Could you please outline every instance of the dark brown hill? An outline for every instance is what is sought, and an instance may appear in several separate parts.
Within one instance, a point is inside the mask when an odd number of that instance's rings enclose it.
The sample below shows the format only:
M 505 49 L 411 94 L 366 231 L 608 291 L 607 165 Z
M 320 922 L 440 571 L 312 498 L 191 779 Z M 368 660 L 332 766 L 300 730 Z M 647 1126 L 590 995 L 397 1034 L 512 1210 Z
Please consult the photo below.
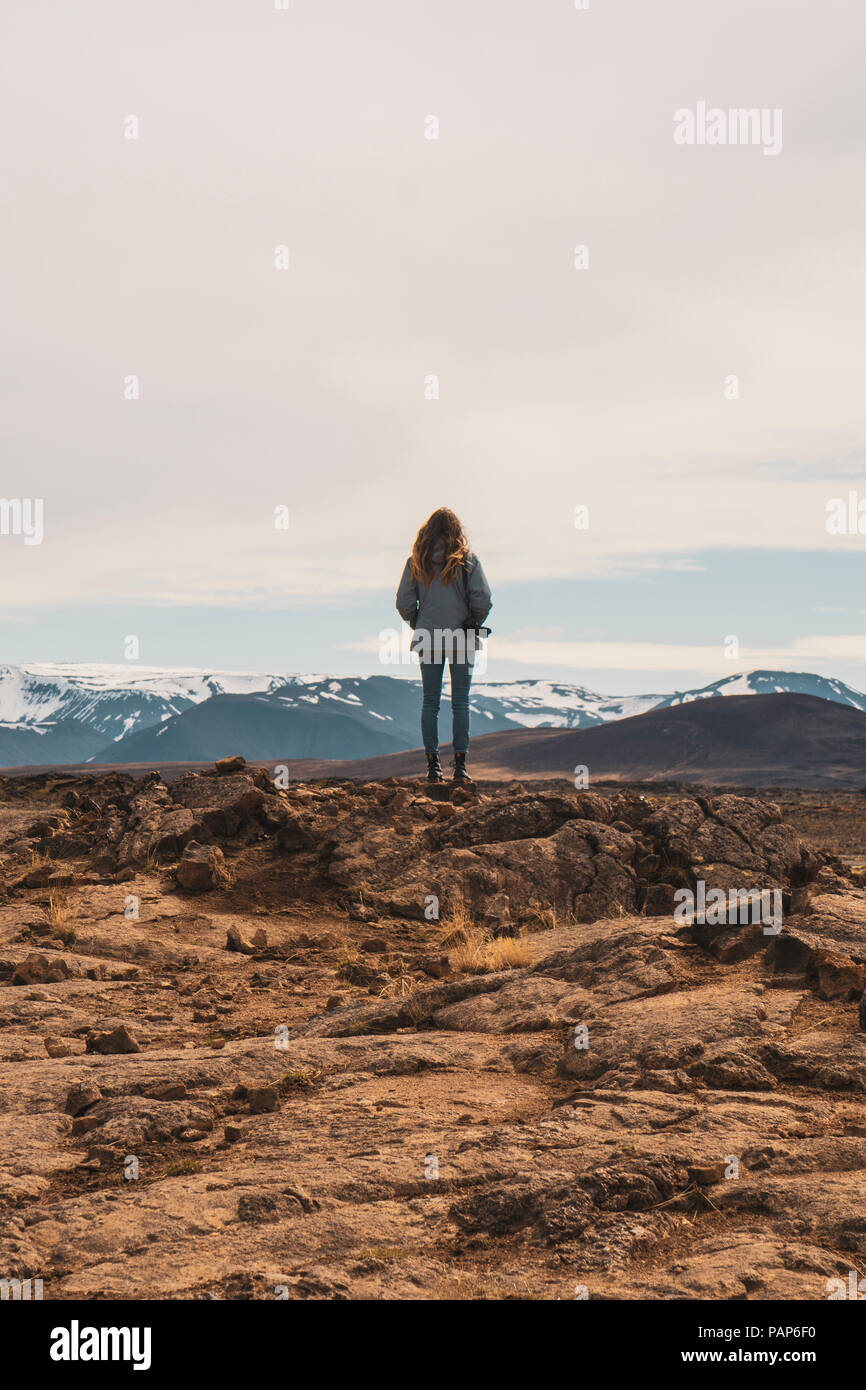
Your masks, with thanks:
M 535 729 L 488 734 L 473 740 L 469 758 L 474 774 L 486 777 L 561 777 L 573 780 L 575 767 L 587 766 L 591 782 L 606 781 L 640 782 L 671 781 L 736 786 L 866 787 L 866 713 L 813 696 L 785 693 L 708 699 L 662 709 L 588 729 Z M 349 762 L 304 761 L 291 764 L 293 776 L 311 777 L 331 775 L 364 778 L 419 774 L 424 764 L 420 750 Z

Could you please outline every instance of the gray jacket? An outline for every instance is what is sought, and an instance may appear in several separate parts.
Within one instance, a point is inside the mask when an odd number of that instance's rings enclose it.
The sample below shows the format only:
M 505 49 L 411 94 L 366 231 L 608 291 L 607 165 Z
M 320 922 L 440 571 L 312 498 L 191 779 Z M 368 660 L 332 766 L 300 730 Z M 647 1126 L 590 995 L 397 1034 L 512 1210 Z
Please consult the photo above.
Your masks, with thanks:
M 432 553 L 437 576 L 429 586 L 413 580 L 411 574 L 411 557 L 406 563 L 396 597 L 396 607 L 401 616 L 416 632 L 455 631 L 461 629 L 467 621 L 479 626 L 483 624 L 491 608 L 491 592 L 480 562 L 476 556 L 470 553 L 465 571 L 450 585 L 443 584 L 440 579 L 442 551 L 441 546 Z

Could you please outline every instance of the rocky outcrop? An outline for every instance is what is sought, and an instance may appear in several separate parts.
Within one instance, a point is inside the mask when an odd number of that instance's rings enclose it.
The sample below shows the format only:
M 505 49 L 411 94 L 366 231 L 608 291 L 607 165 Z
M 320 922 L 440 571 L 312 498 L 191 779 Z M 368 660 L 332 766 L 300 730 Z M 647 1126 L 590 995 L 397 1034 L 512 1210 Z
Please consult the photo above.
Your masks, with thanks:
M 203 842 L 223 838 L 255 839 L 265 826 L 276 831 L 279 821 L 269 822 L 269 811 L 278 798 L 270 778 L 259 768 L 247 769 L 242 759 L 230 757 L 208 774 L 192 773 L 167 785 L 156 772 L 137 779 L 112 775 L 80 780 L 90 784 L 84 794 L 71 787 L 64 793 L 66 804 L 55 814 L 38 819 L 25 828 L 26 840 L 19 842 L 52 859 L 92 858 L 108 873 L 149 864 L 171 863 L 181 855 L 186 844 L 193 839 Z
M 0 796 L 0 870 L 9 890 L 0 903 L 0 1265 L 9 1277 L 45 1277 L 47 1298 L 273 1298 L 278 1287 L 294 1298 L 574 1298 L 577 1285 L 595 1299 L 826 1299 L 830 1282 L 866 1260 L 859 1205 L 866 1168 L 866 892 L 833 855 L 814 852 L 765 798 L 575 792 L 571 787 L 426 788 L 420 784 L 323 782 L 277 791 L 261 771 L 230 760 L 209 772 L 162 779 L 22 779 Z M 782 925 L 674 918 L 675 895 L 698 887 L 776 889 L 783 904 Z
M 218 856 L 264 841 L 348 902 L 362 894 L 369 910 L 419 920 L 429 917 L 432 901 L 441 918 L 461 907 L 500 934 L 517 930 L 550 911 L 584 922 L 625 912 L 670 917 L 677 892 L 703 882 L 706 889 L 779 890 L 786 895 L 786 911 L 823 872 L 830 887 L 836 868 L 805 845 L 772 802 L 734 795 L 655 798 L 625 791 L 608 797 L 589 791 L 526 790 L 518 784 L 504 792 L 410 784 L 327 782 L 280 792 L 265 772 L 231 756 L 209 773 L 186 773 L 167 785 L 155 772 L 137 781 L 99 777 L 71 806 L 28 827 L 41 844 L 60 843 L 54 857 L 88 857 L 98 871 L 123 875 L 140 867 L 179 864 L 178 882 L 191 891 L 227 885 Z M 32 870 L 9 887 L 35 886 Z
M 804 845 L 792 827 L 781 824 L 779 809 L 768 803 L 727 795 L 714 800 L 681 798 L 659 805 L 642 796 L 622 794 L 607 798 L 590 793 L 522 792 L 492 801 L 480 799 L 443 821 L 435 813 L 428 824 L 428 800 L 420 793 L 396 815 L 369 804 L 349 812 L 334 826 L 327 872 L 331 880 L 350 891 L 363 887 L 367 900 L 383 911 L 421 918 L 432 894 L 445 914 L 460 902 L 482 919 L 492 898 L 503 894 L 518 926 L 550 908 L 585 923 L 622 912 L 670 916 L 676 891 L 704 880 L 707 889 L 782 890 L 789 894 L 815 878 L 824 861 Z

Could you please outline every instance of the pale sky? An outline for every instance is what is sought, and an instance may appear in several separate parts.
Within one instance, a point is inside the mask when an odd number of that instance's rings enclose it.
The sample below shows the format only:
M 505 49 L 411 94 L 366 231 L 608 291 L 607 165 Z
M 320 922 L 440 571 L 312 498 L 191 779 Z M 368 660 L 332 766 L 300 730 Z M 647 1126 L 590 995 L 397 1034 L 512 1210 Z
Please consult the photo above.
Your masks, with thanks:
M 570 0 L 293 0 L 281 11 L 269 0 L 6 0 L 2 22 L 2 344 L 3 496 L 45 499 L 44 543 L 0 535 L 0 660 L 121 660 L 124 635 L 138 633 L 148 664 L 376 672 L 376 634 L 396 622 L 392 596 L 416 528 L 437 504 L 462 515 L 494 588 L 489 678 L 548 676 L 624 691 L 700 683 L 731 672 L 721 644 L 738 633 L 746 665 L 818 670 L 866 687 L 865 536 L 827 534 L 826 503 L 866 487 L 863 369 L 866 100 L 862 75 L 866 12 L 849 1 L 592 0 L 584 12 Z M 697 105 L 781 109 L 783 149 L 675 145 L 674 111 Z M 575 506 L 589 507 L 589 529 L 574 528 Z M 129 376 L 140 379 L 140 400 L 123 398 Z M 588 247 L 589 268 L 574 269 L 575 246 Z M 273 527 L 278 505 L 289 508 L 288 531 Z M 275 269 L 275 247 L 285 245 L 290 268 Z

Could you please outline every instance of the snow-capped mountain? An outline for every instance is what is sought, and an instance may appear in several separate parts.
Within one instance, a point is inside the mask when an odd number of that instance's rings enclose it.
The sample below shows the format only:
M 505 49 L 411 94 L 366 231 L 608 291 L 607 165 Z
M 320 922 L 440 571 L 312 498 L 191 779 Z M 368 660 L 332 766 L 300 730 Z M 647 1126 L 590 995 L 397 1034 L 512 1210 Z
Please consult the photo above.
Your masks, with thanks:
M 356 758 L 418 746 L 419 682 L 387 676 L 359 677 L 161 669 L 127 665 L 38 664 L 0 667 L 0 765 L 200 761 L 238 750 L 251 758 Z M 810 694 L 866 712 L 866 695 L 838 680 L 809 673 L 757 671 L 734 674 L 695 690 L 628 696 L 605 696 L 580 686 L 546 681 L 478 682 L 471 690 L 474 735 L 517 728 L 587 728 L 652 710 L 725 695 L 784 693 Z
M 255 673 L 188 671 L 127 665 L 94 665 L 58 663 L 42 663 L 23 666 L 0 666 L 0 727 L 29 727 L 67 720 L 79 721 L 112 741 L 171 717 L 215 695 L 269 692 L 291 682 L 317 681 L 317 677 L 296 677 Z
M 748 673 L 736 673 L 701 688 L 680 692 L 626 696 L 600 695 L 579 686 L 537 681 L 482 684 L 472 686 L 472 696 L 481 701 L 488 698 L 512 721 L 526 727 L 583 728 L 644 713 L 651 709 L 668 707 L 717 696 L 783 693 L 809 694 L 866 711 L 866 695 L 836 679 L 805 673 L 756 670 Z
M 580 686 L 537 680 L 521 682 L 479 683 L 471 688 L 473 707 L 483 714 L 490 707 L 495 708 L 511 722 L 527 727 L 548 727 L 581 728 L 643 713 L 663 702 L 667 697 L 660 695 L 641 695 L 621 697 L 601 695 Z
M 732 675 L 697 690 L 677 693 L 663 698 L 659 703 L 664 706 L 675 705 L 706 697 L 717 696 L 786 693 L 807 694 L 851 706 L 862 711 L 866 709 L 866 696 L 838 679 L 824 677 L 809 673 L 803 673 L 756 670 L 751 672 Z

